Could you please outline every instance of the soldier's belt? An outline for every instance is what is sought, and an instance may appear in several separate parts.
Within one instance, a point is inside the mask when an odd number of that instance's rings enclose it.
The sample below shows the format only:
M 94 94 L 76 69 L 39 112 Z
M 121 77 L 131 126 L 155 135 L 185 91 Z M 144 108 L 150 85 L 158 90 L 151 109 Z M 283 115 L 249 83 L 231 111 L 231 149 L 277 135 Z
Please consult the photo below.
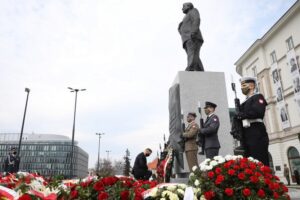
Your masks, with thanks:
M 251 123 L 259 122 L 263 123 L 263 120 L 258 118 L 259 119 L 246 119 L 242 120 L 243 127 L 246 128 L 250 127 Z

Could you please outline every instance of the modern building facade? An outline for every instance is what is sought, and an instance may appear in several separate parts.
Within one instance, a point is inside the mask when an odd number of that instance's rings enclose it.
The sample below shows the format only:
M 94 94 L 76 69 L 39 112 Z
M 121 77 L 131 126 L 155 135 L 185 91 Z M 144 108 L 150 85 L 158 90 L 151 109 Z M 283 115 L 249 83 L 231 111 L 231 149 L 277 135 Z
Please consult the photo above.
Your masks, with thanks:
M 275 173 L 285 181 L 283 174 L 283 167 L 286 163 L 290 170 L 290 174 L 295 182 L 294 175 L 294 170 L 300 171 L 300 144 L 299 140 L 300 132 L 300 75 L 299 66 L 300 44 L 300 1 L 298 0 L 261 38 L 256 40 L 238 60 L 235 64 L 237 73 L 242 76 L 257 76 L 259 92 L 263 93 L 268 103 L 264 121 L 266 125 L 270 141 L 269 152 L 271 164 L 275 171 Z
M 73 163 L 73 172 L 71 169 L 71 159 L 72 141 L 68 137 L 60 135 L 48 134 L 24 134 L 23 137 L 20 154 L 21 161 L 20 164 L 20 171 L 34 172 L 38 172 L 45 177 L 59 175 L 64 175 L 65 177 L 76 176 L 74 177 L 85 178 L 88 174 L 88 154 L 78 146 L 78 144 L 75 140 L 74 144 Z M 2 133 L 0 136 L 0 163 L 2 163 L 0 166 L 0 172 L 4 172 L 4 165 L 3 165 L 5 158 L 6 158 L 11 147 L 18 147 L 19 139 L 20 134 L 8 133 Z

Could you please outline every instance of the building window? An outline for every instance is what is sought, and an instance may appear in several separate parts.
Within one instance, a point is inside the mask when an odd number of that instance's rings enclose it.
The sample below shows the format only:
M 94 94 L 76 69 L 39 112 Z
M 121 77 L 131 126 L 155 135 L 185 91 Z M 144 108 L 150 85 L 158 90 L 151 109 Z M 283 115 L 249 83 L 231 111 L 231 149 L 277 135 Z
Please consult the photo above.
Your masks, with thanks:
M 277 62 L 277 59 L 275 51 L 274 51 L 270 54 L 271 58 L 271 62 L 272 64 Z
M 295 178 L 294 173 L 297 169 L 298 172 L 300 172 L 300 156 L 298 150 L 294 147 L 290 147 L 287 152 L 288 156 L 289 166 L 292 173 L 292 181 L 295 182 Z
M 294 48 L 293 40 L 292 36 L 290 37 L 286 40 L 287 48 L 288 52 L 289 51 Z
M 252 69 L 252 71 L 253 77 L 257 77 L 257 69 L 255 65 Z

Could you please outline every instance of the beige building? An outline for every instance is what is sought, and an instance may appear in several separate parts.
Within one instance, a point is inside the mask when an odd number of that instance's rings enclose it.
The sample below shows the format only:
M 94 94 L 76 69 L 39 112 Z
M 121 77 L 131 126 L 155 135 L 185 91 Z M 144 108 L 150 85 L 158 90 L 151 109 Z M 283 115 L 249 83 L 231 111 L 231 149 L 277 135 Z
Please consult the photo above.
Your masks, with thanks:
M 299 71 L 300 39 L 300 0 L 298 0 L 261 38 L 256 40 L 238 60 L 235 64 L 237 73 L 242 76 L 257 76 L 259 92 L 264 94 L 268 104 L 264 121 L 266 125 L 270 141 L 269 151 L 271 164 L 277 175 L 284 181 L 283 172 L 283 167 L 285 162 L 290 169 L 291 174 L 295 184 L 294 175 L 295 168 L 300 172 L 300 110 L 300 75 Z

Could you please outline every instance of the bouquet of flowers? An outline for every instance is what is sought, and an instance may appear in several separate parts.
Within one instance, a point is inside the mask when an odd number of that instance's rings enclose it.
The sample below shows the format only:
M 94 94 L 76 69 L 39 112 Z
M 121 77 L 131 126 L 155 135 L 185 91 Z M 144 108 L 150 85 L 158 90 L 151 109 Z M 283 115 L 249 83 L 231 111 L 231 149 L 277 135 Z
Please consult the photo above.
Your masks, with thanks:
M 230 199 L 234 200 L 259 199 L 270 199 L 289 200 L 288 190 L 286 186 L 281 182 L 277 176 L 273 175 L 272 171 L 269 167 L 265 166 L 260 162 L 250 157 L 248 159 L 241 156 L 234 156 L 228 155 L 224 157 L 216 156 L 212 159 L 207 159 L 200 164 L 199 168 L 195 166 L 189 178 L 189 184 L 201 190 L 202 195 L 208 200 Z
M 166 183 L 164 184 L 160 184 L 150 190 L 146 191 L 143 195 L 145 200 L 183 200 L 185 196 L 190 196 L 189 200 L 190 199 L 194 199 L 195 200 L 200 199 L 201 191 L 200 193 L 200 188 L 196 188 L 188 187 L 187 185 L 183 184 L 170 183 Z
M 0 198 L 7 199 L 19 199 L 21 200 L 26 199 L 30 200 L 31 199 L 35 200 L 36 199 L 40 199 L 55 200 L 56 198 L 56 191 L 50 190 L 52 189 L 47 188 L 47 184 L 48 184 L 44 179 L 44 178 L 34 173 L 18 172 L 20 173 L 14 174 L 9 174 L 6 176 L 0 178 L 0 185 L 6 188 L 2 188 L 0 192 Z
M 24 200 L 80 200 L 84 199 L 95 200 L 142 200 L 143 198 L 142 193 L 148 189 L 155 187 L 157 183 L 153 181 L 137 181 L 129 177 L 118 177 L 114 176 L 101 178 L 95 177 L 90 177 L 80 180 L 79 179 L 73 180 L 53 180 L 46 182 L 44 178 L 35 174 L 23 173 L 19 173 L 17 174 L 9 174 L 8 176 L 0 177 L 0 200 L 17 200 L 15 199 Z
M 172 171 L 173 161 L 173 151 L 175 151 L 171 148 L 168 148 L 166 153 L 167 153 L 165 157 L 161 160 L 159 162 L 157 168 L 157 178 L 159 183 L 169 182 L 170 180 L 171 175 Z

